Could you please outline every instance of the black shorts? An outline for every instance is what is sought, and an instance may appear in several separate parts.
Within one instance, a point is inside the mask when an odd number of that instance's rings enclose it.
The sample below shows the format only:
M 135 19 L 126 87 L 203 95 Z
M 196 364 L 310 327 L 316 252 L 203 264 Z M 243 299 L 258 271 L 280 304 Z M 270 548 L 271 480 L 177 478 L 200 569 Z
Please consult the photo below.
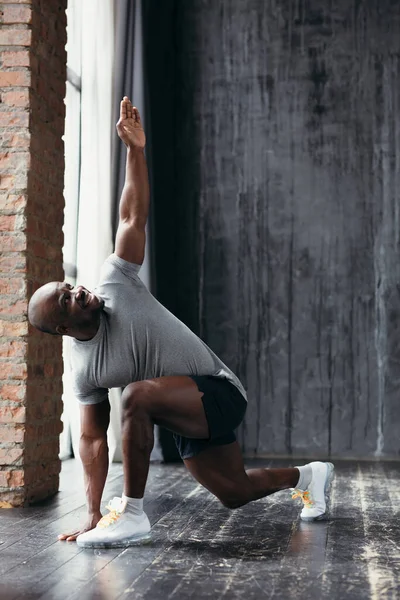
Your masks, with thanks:
M 190 458 L 195 456 L 209 447 L 228 444 L 234 442 L 236 438 L 234 431 L 242 421 L 246 411 L 247 406 L 247 402 L 236 386 L 231 383 L 227 379 L 213 376 L 190 376 L 198 387 L 199 391 L 203 392 L 202 400 L 209 428 L 210 437 L 206 439 L 201 439 L 187 438 L 174 433 L 174 437 L 177 448 L 182 459 Z

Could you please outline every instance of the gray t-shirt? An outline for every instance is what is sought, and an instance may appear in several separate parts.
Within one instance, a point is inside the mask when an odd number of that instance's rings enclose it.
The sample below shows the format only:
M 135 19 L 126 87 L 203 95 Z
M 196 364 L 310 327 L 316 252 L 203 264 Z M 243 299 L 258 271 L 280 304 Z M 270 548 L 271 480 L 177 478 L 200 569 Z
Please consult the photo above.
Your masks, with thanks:
M 99 328 L 94 338 L 84 342 L 73 339 L 71 361 L 74 391 L 79 402 L 83 404 L 96 404 L 108 398 L 108 388 L 123 387 L 133 382 L 170 375 L 213 375 L 223 377 L 232 382 L 246 398 L 246 393 L 240 381 L 224 363 L 212 352 L 210 348 L 185 325 L 155 299 L 138 276 L 140 266 L 126 261 L 113 254 L 105 261 L 102 269 L 101 280 L 94 293 L 105 301 Z

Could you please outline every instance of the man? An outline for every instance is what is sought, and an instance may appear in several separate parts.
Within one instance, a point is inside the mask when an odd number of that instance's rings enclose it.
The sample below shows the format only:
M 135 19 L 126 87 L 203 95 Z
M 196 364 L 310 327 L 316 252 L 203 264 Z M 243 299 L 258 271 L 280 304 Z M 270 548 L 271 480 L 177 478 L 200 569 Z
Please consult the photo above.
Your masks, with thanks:
M 144 258 L 146 225 L 149 202 L 148 174 L 144 152 L 145 136 L 137 109 L 124 96 L 117 125 L 118 135 L 127 147 L 126 178 L 120 202 L 120 221 L 115 244 L 115 253 L 105 261 L 100 283 L 93 294 L 81 286 L 74 287 L 65 283 L 48 283 L 35 292 L 29 304 L 29 320 L 35 327 L 50 334 L 72 336 L 72 364 L 75 392 L 80 403 L 81 419 L 80 453 L 84 468 L 88 515 L 86 523 L 76 531 L 59 536 L 60 540 L 74 541 L 83 547 L 127 546 L 150 538 L 150 524 L 143 510 L 143 500 L 153 442 L 154 423 L 173 431 L 180 454 L 191 474 L 227 507 L 235 508 L 283 489 L 296 488 L 293 496 L 303 498 L 302 519 L 311 521 L 325 518 L 327 514 L 326 502 L 333 473 L 333 464 L 316 462 L 299 468 L 245 470 L 241 453 L 233 431 L 242 421 L 247 406 L 246 394 L 240 381 L 204 343 L 150 294 L 139 278 L 138 273 Z M 114 498 L 106 516 L 102 517 L 100 505 L 108 469 L 107 429 L 109 424 L 108 390 L 112 387 L 122 387 L 122 432 L 124 487 L 122 498 Z

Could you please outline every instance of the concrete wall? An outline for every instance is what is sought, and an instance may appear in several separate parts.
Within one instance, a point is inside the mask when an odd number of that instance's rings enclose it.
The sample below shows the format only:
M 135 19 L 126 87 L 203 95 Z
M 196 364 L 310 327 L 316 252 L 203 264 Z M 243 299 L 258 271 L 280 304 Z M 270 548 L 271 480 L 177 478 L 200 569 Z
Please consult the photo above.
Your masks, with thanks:
M 152 27 L 163 50 L 148 47 L 150 99 L 152 90 L 158 89 L 158 96 L 152 98 L 156 227 L 156 254 L 159 298 L 192 328 L 239 374 L 249 391 L 249 409 L 239 437 L 247 454 L 337 455 L 346 456 L 399 455 L 400 445 L 398 433 L 400 364 L 399 327 L 400 307 L 399 224 L 400 134 L 400 5 L 389 0 L 349 1 L 235 0 L 178 0 L 168 5 L 171 25 L 168 35 L 153 21 Z

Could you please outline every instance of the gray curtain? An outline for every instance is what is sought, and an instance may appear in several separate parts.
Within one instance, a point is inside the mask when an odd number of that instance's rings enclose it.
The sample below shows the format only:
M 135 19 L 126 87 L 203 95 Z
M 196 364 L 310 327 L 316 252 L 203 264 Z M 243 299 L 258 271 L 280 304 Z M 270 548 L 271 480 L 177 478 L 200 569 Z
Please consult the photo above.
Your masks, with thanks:
M 136 0 L 118 0 L 115 4 L 115 55 L 113 113 L 115 122 L 118 121 L 120 101 L 124 95 L 129 95 L 134 100 L 134 87 L 135 33 Z M 118 211 L 119 201 L 124 182 L 126 150 L 117 135 L 113 136 L 112 153 L 112 228 L 114 240 L 118 224 Z

